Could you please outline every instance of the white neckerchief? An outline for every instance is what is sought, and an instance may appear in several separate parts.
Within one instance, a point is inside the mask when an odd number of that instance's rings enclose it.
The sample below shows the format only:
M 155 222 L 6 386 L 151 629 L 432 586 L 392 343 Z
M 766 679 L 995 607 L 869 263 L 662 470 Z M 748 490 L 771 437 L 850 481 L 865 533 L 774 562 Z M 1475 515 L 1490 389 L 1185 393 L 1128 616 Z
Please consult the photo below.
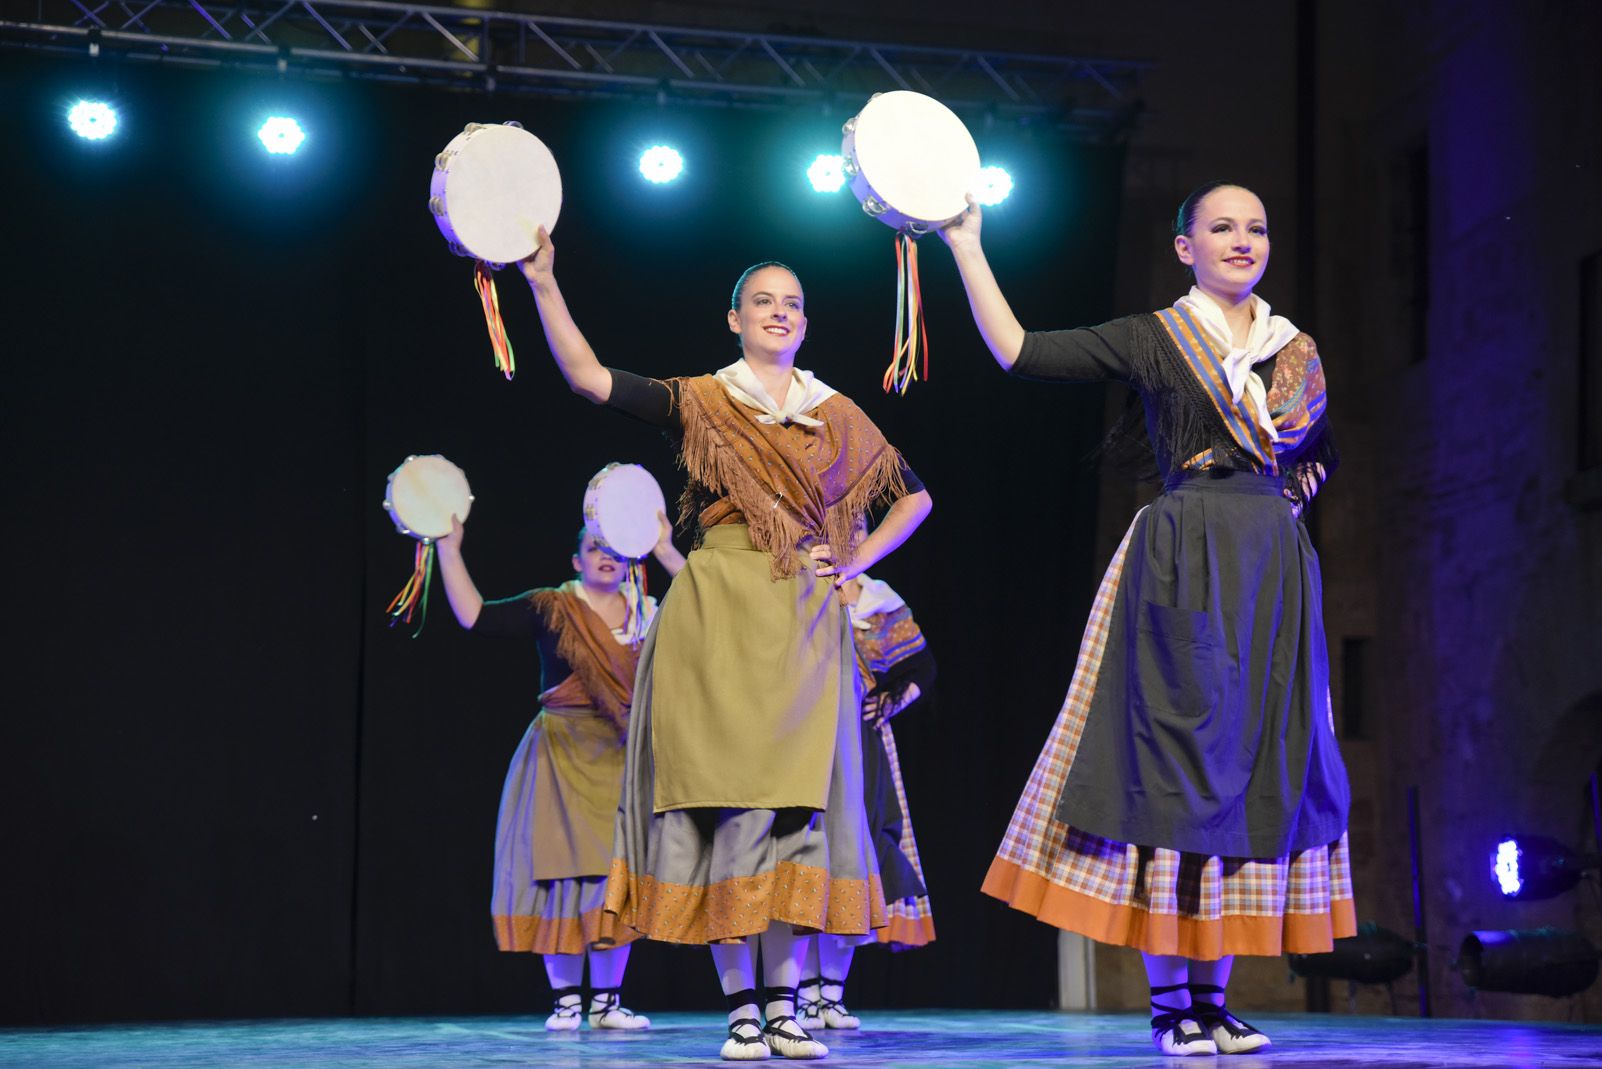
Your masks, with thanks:
M 716 372 L 715 376 L 734 400 L 763 413 L 757 420 L 763 424 L 782 425 L 793 422 L 806 427 L 823 427 L 823 421 L 803 414 L 814 409 L 837 392 L 816 378 L 811 372 L 792 368 L 791 379 L 782 405 L 777 404 L 744 358 Z
M 640 627 L 633 628 L 634 620 L 626 618 L 624 626 L 610 629 L 613 639 L 622 645 L 630 645 L 637 639 L 636 629 L 642 636 L 654 616 L 658 605 L 655 597 L 647 596 L 645 600 L 646 605 L 645 618 Z M 591 599 L 582 581 L 575 584 L 576 596 L 604 621 L 598 608 Z M 632 606 L 634 602 L 632 596 L 632 585 L 626 582 L 619 588 L 627 606 Z
M 1252 295 L 1253 318 L 1245 347 L 1235 347 L 1231 330 L 1220 305 L 1194 285 L 1187 295 L 1175 303 L 1191 312 L 1222 353 L 1222 365 L 1231 389 L 1233 403 L 1240 404 L 1243 392 L 1250 393 L 1258 422 L 1269 434 L 1273 441 L 1279 441 L 1279 435 L 1268 410 L 1265 386 L 1253 367 L 1279 352 L 1300 331 L 1285 317 L 1271 315 L 1271 306 L 1258 295 Z
M 848 607 L 851 622 L 855 628 L 870 631 L 873 627 L 872 616 L 895 611 L 904 606 L 905 602 L 886 582 L 872 579 L 865 572 L 857 577 L 861 585 L 856 602 Z

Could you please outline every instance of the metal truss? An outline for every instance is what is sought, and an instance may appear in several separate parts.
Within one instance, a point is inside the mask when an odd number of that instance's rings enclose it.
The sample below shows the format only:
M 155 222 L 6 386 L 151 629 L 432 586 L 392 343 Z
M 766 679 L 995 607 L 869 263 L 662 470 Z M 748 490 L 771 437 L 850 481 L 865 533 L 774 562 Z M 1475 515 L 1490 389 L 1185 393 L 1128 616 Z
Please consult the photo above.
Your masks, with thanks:
M 1116 137 L 1128 129 L 1138 112 L 1141 62 L 868 42 L 537 15 L 507 11 L 362 0 L 0 0 L 0 46 L 38 51 L 119 54 L 135 59 L 359 77 L 521 94 L 631 97 L 711 105 L 781 108 L 812 106 L 850 112 L 873 92 L 902 88 L 928 93 L 971 117 L 1044 123 L 1090 137 Z

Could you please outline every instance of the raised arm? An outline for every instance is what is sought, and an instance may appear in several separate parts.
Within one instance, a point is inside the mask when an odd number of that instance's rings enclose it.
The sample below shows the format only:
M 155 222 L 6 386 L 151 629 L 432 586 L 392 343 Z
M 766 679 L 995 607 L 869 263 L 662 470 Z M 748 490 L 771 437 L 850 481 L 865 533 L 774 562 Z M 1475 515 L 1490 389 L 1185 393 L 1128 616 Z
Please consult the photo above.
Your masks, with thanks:
M 982 210 L 970 194 L 967 212 L 937 231 L 951 250 L 965 288 L 974 320 L 987 346 L 1000 366 L 1009 372 L 1018 358 L 1024 342 L 1025 331 L 1012 311 L 995 278 L 981 245 Z
M 560 371 L 572 391 L 598 404 L 606 402 L 612 393 L 612 373 L 601 364 L 569 312 L 554 276 L 554 244 L 545 228 L 541 226 L 536 234 L 539 246 L 534 255 L 521 262 L 519 266 L 531 286 L 548 345 Z
M 441 572 L 450 606 L 460 625 L 470 630 L 474 627 L 482 610 L 484 602 L 466 567 L 461 551 L 464 529 L 453 515 L 452 522 L 453 532 L 437 540 L 436 547 Z
M 652 551 L 653 556 L 668 574 L 670 578 L 675 577 L 682 571 L 686 563 L 686 558 L 672 543 L 673 528 L 665 513 L 660 510 L 658 514 L 660 528 L 659 539 Z

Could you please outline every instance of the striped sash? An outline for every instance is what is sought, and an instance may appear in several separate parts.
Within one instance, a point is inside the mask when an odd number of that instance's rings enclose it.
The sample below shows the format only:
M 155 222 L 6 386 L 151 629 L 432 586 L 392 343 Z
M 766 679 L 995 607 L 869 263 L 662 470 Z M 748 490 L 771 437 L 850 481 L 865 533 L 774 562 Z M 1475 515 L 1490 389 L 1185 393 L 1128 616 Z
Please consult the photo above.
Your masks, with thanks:
M 1243 392 L 1240 403 L 1235 402 L 1219 356 L 1206 334 L 1185 309 L 1176 306 L 1158 311 L 1156 315 L 1196 379 L 1201 383 L 1231 438 L 1251 462 L 1254 469 L 1267 474 L 1279 474 L 1273 440 L 1257 421 L 1249 392 Z M 1197 466 L 1194 458 L 1184 466 Z

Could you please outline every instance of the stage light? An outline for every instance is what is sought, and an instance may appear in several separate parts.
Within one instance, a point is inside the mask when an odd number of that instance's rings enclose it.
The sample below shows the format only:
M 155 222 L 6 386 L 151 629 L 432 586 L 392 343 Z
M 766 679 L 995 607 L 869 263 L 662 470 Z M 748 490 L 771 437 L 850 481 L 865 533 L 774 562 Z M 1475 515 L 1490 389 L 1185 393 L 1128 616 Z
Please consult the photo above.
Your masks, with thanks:
M 821 193 L 837 193 L 845 184 L 844 158 L 837 154 L 819 154 L 808 168 L 806 173 L 813 189 Z
M 84 139 L 94 141 L 105 139 L 114 133 L 118 124 L 117 112 L 108 104 L 98 101 L 79 100 L 70 108 L 67 117 L 68 124 L 75 134 Z
M 1537 835 L 1513 835 L 1504 837 L 1497 845 L 1491 857 L 1492 875 L 1501 893 L 1509 899 L 1546 899 L 1561 895 L 1579 883 L 1585 872 L 1598 867 L 1599 858 L 1583 857 L 1556 840 Z
M 1415 956 L 1413 944 L 1400 935 L 1371 923 L 1364 923 L 1356 936 L 1333 940 L 1333 949 L 1330 953 L 1289 955 L 1289 964 L 1293 972 L 1304 977 L 1320 977 L 1362 983 L 1390 983 L 1407 974 L 1413 967 Z
M 284 155 L 294 154 L 305 140 L 306 134 L 294 118 L 282 116 L 266 118 L 256 134 L 269 154 Z
M 992 165 L 981 168 L 974 192 L 975 199 L 981 205 L 987 207 L 999 204 L 1009 196 L 1013 189 L 1013 180 L 1008 172 L 1001 167 Z
M 645 179 L 654 184 L 662 184 L 670 182 L 679 177 L 684 167 L 684 159 L 678 151 L 667 145 L 655 145 L 646 149 L 642 154 L 639 161 L 639 171 Z
M 1566 997 L 1585 991 L 1598 977 L 1598 951 L 1580 932 L 1547 928 L 1538 930 L 1472 931 L 1461 944 L 1455 966 L 1465 983 L 1473 990 Z

